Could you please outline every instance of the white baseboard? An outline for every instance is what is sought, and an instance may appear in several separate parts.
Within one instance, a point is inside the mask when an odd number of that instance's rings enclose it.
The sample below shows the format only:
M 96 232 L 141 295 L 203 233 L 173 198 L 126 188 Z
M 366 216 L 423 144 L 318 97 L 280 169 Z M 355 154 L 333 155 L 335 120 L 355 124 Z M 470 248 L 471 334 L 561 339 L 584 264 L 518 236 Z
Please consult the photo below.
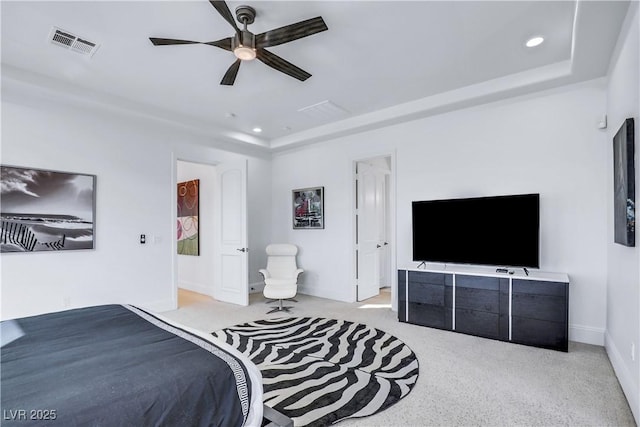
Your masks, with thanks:
M 212 289 L 210 285 L 202 284 L 202 283 L 180 280 L 177 287 L 187 290 L 209 296 L 212 296 Z
M 633 376 L 626 367 L 622 354 L 608 334 L 605 333 L 605 348 L 616 375 L 626 397 L 634 417 L 637 424 L 640 424 L 640 405 L 638 383 L 634 380 Z
M 249 286 L 249 293 L 262 293 L 264 289 L 265 286 L 264 282 L 257 282 L 253 283 L 250 283 Z
M 173 310 L 177 309 L 177 302 L 170 299 L 165 300 L 161 300 L 147 303 L 139 304 L 140 307 L 146 310 L 157 312 L 161 312 Z
M 322 293 L 318 288 L 310 286 L 299 285 L 297 291 L 298 293 L 316 297 L 321 298 L 328 299 L 336 301 L 345 302 L 356 302 L 335 294 L 327 295 L 324 289 Z
M 569 324 L 569 340 L 578 342 L 583 343 L 601 346 L 605 346 L 605 329 L 601 328 L 596 328 L 588 326 L 573 324 Z
M 297 293 L 316 297 L 325 298 L 327 297 L 323 295 L 322 295 L 313 288 L 308 286 L 302 285 L 298 285 L 297 292 Z

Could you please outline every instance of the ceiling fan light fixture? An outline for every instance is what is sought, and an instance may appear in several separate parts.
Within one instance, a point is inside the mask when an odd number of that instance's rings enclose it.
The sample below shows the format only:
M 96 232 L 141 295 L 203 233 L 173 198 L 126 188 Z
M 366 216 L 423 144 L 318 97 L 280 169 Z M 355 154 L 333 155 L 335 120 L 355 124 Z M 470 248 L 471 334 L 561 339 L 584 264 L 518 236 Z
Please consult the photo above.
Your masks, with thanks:
M 239 45 L 233 51 L 234 54 L 238 59 L 243 60 L 252 60 L 256 58 L 256 50 L 250 47 Z
M 536 36 L 531 38 L 526 41 L 525 45 L 530 48 L 538 46 L 544 42 L 544 37 L 540 36 Z
M 251 60 L 255 59 L 257 55 L 255 39 L 255 35 L 250 32 L 246 30 L 242 30 L 232 39 L 232 49 L 235 56 L 239 59 L 245 61 Z

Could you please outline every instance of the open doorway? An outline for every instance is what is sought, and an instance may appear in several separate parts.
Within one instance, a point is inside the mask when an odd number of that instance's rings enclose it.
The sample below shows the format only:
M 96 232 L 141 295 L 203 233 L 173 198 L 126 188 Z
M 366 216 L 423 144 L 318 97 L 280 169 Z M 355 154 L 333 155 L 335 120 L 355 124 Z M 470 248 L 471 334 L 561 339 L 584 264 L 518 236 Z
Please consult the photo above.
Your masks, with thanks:
M 394 200 L 392 166 L 394 161 L 391 155 L 371 158 L 354 161 L 355 193 L 355 260 L 356 300 L 361 301 L 376 297 L 389 303 L 393 301 L 394 288 L 393 261 L 395 257 L 393 227 L 394 219 L 393 198 Z
M 213 165 L 179 159 L 174 155 L 172 206 L 174 210 L 172 255 L 173 277 L 172 295 L 175 306 L 179 307 L 179 288 L 214 298 L 219 301 L 244 306 L 248 305 L 247 208 L 247 159 L 231 160 Z M 199 179 L 198 244 L 198 255 L 178 255 L 178 243 L 175 237 L 178 216 L 176 206 L 178 183 Z
M 217 174 L 216 167 L 212 165 L 177 160 L 176 164 L 177 226 L 177 305 L 182 308 L 214 297 L 214 255 L 215 251 L 214 238 L 216 203 L 215 193 Z

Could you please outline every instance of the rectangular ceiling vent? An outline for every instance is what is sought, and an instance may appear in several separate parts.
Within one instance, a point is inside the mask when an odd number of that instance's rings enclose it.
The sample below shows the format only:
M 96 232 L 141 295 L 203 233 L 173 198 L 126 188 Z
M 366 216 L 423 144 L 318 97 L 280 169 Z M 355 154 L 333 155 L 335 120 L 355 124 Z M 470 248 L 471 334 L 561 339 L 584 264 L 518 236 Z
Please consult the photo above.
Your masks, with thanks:
M 315 119 L 326 120 L 333 120 L 345 117 L 349 115 L 348 111 L 330 101 L 326 100 L 316 104 L 299 109 L 298 112 L 302 113 L 310 117 Z
M 95 43 L 81 38 L 65 30 L 53 27 L 49 36 L 49 40 L 52 44 L 63 47 L 83 55 L 91 57 L 99 47 L 99 45 Z

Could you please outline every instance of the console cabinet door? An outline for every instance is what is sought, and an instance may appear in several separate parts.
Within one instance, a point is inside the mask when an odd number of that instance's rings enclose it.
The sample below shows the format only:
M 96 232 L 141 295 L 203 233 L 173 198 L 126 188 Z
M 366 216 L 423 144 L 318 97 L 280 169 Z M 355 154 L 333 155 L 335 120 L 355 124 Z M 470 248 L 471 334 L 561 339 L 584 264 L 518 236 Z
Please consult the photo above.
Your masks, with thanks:
M 512 342 L 564 351 L 568 351 L 568 284 L 565 283 L 515 279 L 512 284 Z
M 407 304 L 406 283 L 406 278 L 407 274 L 406 270 L 398 270 L 398 293 L 397 291 L 398 299 L 398 317 L 399 321 L 407 322 L 407 317 L 406 308 Z
M 499 339 L 505 341 L 510 341 L 510 314 L 509 310 L 510 302 L 510 295 L 509 291 L 510 285 L 510 280 L 505 278 L 500 278 L 500 292 L 499 296 L 500 300 L 499 317 Z
M 456 275 L 455 292 L 455 330 L 463 333 L 495 339 L 504 339 L 501 329 L 500 316 L 501 312 L 500 295 L 500 278 L 478 276 Z M 505 334 L 508 340 L 508 329 Z
M 408 285 L 408 306 L 407 321 L 410 323 L 442 329 L 452 329 L 452 275 L 439 273 L 421 272 L 410 271 Z

